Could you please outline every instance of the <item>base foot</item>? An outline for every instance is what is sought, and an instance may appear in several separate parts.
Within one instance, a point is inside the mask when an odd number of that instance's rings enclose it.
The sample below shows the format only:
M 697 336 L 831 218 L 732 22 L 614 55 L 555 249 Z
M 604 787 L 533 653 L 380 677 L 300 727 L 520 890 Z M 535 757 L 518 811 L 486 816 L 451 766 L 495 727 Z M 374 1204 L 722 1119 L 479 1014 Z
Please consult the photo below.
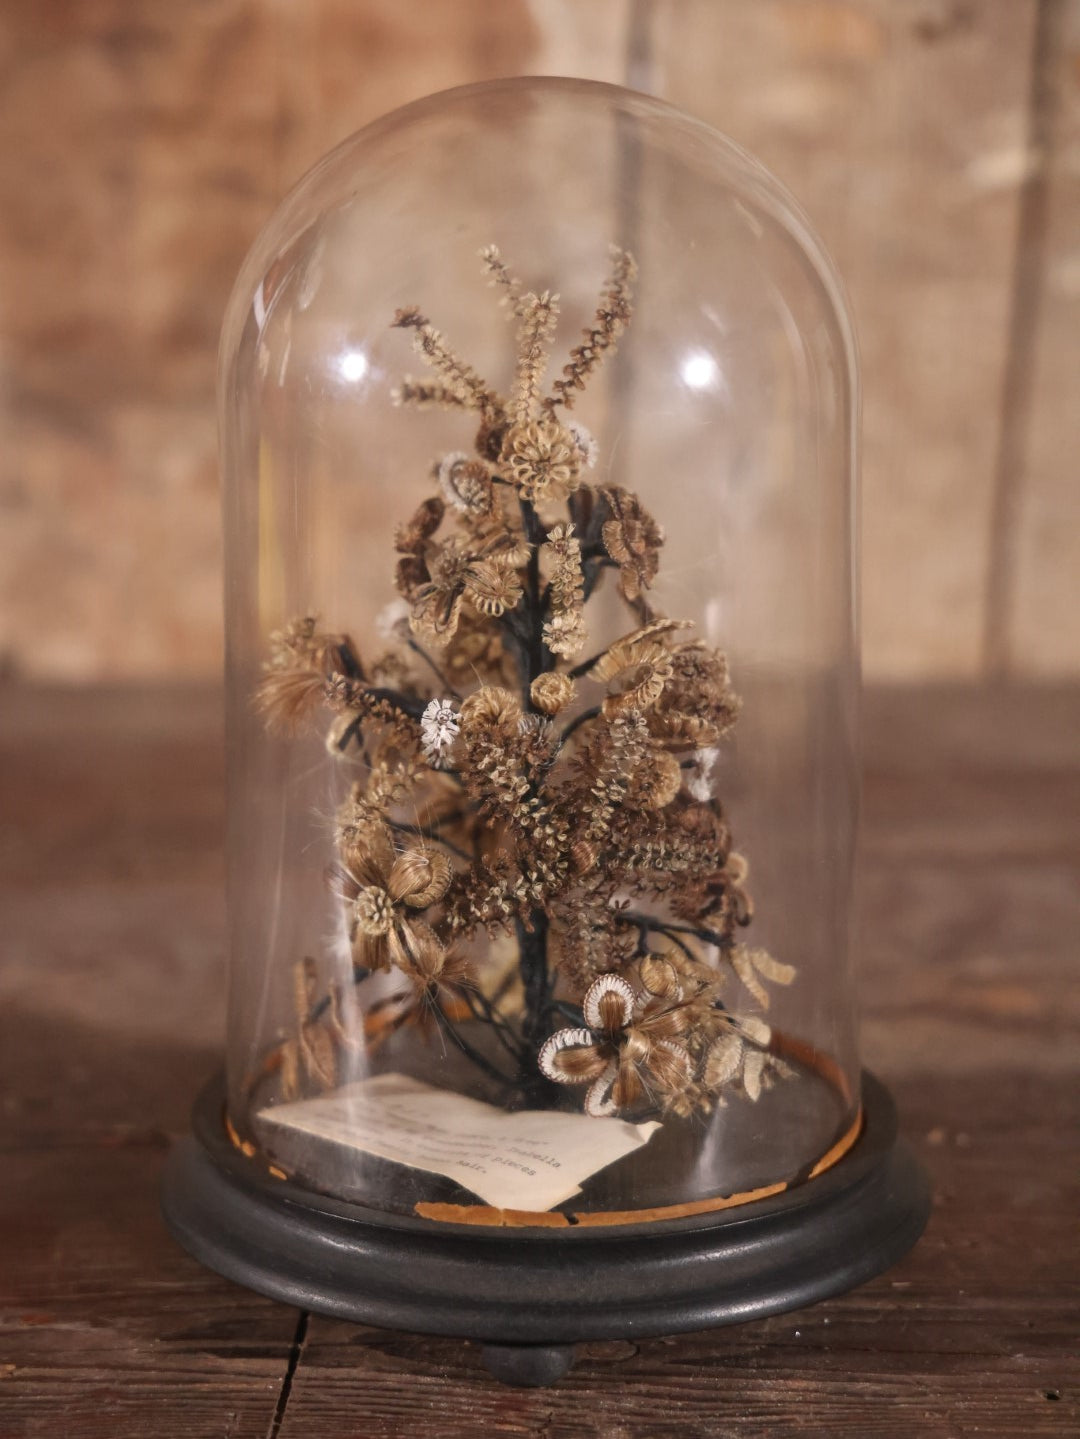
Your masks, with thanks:
M 575 1353 L 573 1345 L 509 1345 L 489 1343 L 482 1346 L 481 1355 L 484 1364 L 493 1377 L 505 1384 L 518 1387 L 541 1387 L 553 1384 L 565 1376 L 573 1366 Z

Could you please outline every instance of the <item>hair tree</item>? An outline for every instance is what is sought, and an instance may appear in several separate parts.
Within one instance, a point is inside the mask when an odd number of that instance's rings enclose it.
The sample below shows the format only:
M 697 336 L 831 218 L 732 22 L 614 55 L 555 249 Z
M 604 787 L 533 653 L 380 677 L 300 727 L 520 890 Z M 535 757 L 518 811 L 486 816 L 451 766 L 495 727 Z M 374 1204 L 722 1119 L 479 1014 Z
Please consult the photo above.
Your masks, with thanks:
M 356 982 L 386 971 L 393 981 L 365 1019 L 369 1046 L 406 1025 L 424 1025 L 458 1047 L 509 1105 L 555 1103 L 559 1086 L 583 1086 L 585 1111 L 593 1115 L 706 1111 L 734 1091 L 754 1099 L 785 1066 L 770 1050 L 771 1030 L 758 1013 L 739 1013 L 729 1001 L 740 990 L 767 1008 L 767 983 L 789 984 L 795 970 L 739 938 L 753 917 L 746 870 L 711 782 L 719 748 L 739 714 L 724 655 L 695 637 L 690 623 L 660 614 L 648 598 L 661 563 L 664 530 L 629 489 L 593 480 L 598 446 L 571 411 L 631 321 L 635 260 L 617 248 L 594 316 L 554 382 L 544 389 L 560 298 L 527 290 L 490 245 L 482 261 L 516 328 L 516 359 L 509 394 L 497 393 L 417 307 L 398 311 L 393 324 L 411 337 L 430 374 L 404 380 L 394 398 L 404 408 L 444 407 L 475 429 L 472 449 L 443 454 L 432 471 L 433 491 L 396 530 L 396 600 L 383 615 L 388 649 L 363 657 L 349 637 L 302 616 L 275 636 L 257 699 L 268 723 L 294 730 L 330 710 L 328 746 L 350 775 L 348 796 L 336 815 L 333 886 L 345 911 Z M 351 1042 L 338 988 L 319 996 L 310 962 L 297 970 L 297 1031 L 276 1054 L 286 1093 L 335 1083 L 338 1056 Z M 626 633 L 601 646 L 589 613 L 604 585 L 614 588 L 628 618 Z

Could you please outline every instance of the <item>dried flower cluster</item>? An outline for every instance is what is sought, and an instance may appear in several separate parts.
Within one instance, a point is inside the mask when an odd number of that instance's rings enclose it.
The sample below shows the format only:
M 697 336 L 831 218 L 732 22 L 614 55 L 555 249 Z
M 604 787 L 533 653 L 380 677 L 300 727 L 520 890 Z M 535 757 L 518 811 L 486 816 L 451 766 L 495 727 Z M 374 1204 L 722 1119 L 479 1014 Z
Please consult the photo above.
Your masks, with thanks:
M 767 984 L 789 984 L 795 971 L 737 938 L 752 917 L 745 860 L 737 853 L 712 783 L 720 745 L 739 712 L 724 657 L 648 604 L 665 536 L 636 495 L 616 485 L 589 482 L 597 444 L 568 411 L 631 320 L 635 261 L 618 249 L 594 318 L 550 389 L 543 388 L 559 312 L 558 295 L 527 292 L 491 246 L 482 261 L 517 327 L 516 365 L 508 395 L 498 393 L 415 307 L 395 316 L 432 373 L 427 380 L 405 379 L 395 397 L 401 405 L 438 405 L 475 418 L 474 450 L 446 453 L 432 468 L 432 492 L 395 533 L 397 601 L 379 625 L 389 650 L 365 665 L 350 639 L 303 617 L 275 636 L 258 699 L 268 721 L 292 731 L 325 705 L 333 714 L 327 745 L 349 775 L 349 793 L 337 816 L 335 889 L 347 913 L 356 977 L 393 970 L 403 984 L 394 1022 L 433 1021 L 484 1073 L 526 1098 L 558 1095 L 552 1085 L 586 1086 L 584 1109 L 593 1115 L 707 1110 L 735 1091 L 754 1099 L 782 1069 L 763 1019 L 731 1010 L 727 997 L 740 986 L 762 1009 L 768 1005 Z M 627 632 L 589 657 L 588 605 L 609 570 L 632 619 Z M 288 1063 L 324 1083 L 331 1068 L 312 1038 L 315 1011 L 336 1022 L 338 1000 L 314 1005 L 305 976 L 300 1031 Z M 495 988 L 471 957 L 477 932 L 516 939 L 520 986 Z

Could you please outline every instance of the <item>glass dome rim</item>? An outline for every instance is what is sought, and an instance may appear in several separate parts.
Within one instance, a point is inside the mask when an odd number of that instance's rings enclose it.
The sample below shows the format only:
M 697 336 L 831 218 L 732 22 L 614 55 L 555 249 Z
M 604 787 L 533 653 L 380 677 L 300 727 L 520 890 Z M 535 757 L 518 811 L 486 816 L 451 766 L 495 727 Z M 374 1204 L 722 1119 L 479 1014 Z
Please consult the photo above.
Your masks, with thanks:
M 690 128 L 753 177 L 785 235 L 806 257 L 825 294 L 842 339 L 849 383 L 858 408 L 858 341 L 853 310 L 846 287 L 827 246 L 797 197 L 764 163 L 732 137 L 679 105 L 639 90 L 611 82 L 563 75 L 523 74 L 463 84 L 436 91 L 381 114 L 343 138 L 309 168 L 286 191 L 258 231 L 245 254 L 225 307 L 218 353 L 219 386 L 225 385 L 230 355 L 236 352 L 245 321 L 263 280 L 275 261 L 305 230 L 296 212 L 307 195 L 352 149 L 405 122 L 414 122 L 449 102 L 459 103 L 485 95 L 533 90 L 573 93 L 630 103 Z

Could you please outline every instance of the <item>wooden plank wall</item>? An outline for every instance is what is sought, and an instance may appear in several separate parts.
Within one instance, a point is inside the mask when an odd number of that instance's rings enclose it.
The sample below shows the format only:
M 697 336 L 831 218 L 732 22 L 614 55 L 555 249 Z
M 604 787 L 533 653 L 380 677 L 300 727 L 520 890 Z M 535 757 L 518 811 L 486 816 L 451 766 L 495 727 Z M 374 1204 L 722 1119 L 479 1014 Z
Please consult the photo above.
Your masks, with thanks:
M 834 252 L 854 299 L 865 362 L 864 606 L 867 674 L 885 679 L 1069 676 L 1080 672 L 1080 402 L 1080 0 L 467 0 L 415 6 L 388 0 L 84 0 L 7 0 L 0 17 L 0 660 L 10 673 L 64 679 L 209 675 L 220 666 L 219 551 L 213 391 L 216 334 L 228 287 L 246 247 L 282 192 L 331 144 L 392 106 L 455 83 L 514 73 L 565 73 L 630 83 L 684 105 L 749 147 L 796 192 Z

